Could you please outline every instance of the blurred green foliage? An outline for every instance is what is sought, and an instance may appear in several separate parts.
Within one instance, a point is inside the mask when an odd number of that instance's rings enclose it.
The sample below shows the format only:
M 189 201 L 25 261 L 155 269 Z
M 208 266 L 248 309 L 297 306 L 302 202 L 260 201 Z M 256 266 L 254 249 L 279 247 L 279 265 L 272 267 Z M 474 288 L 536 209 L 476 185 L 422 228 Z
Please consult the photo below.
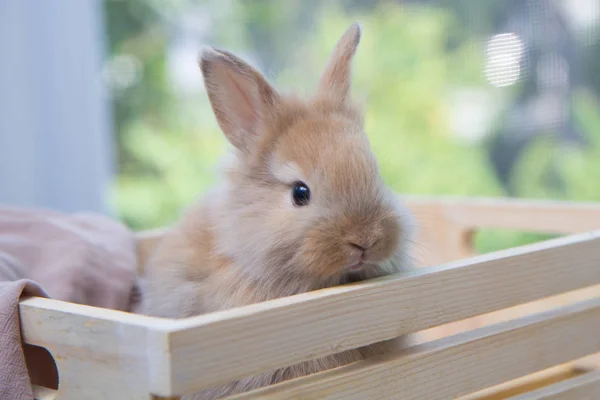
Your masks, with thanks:
M 454 133 L 452 127 L 452 91 L 459 87 L 475 88 L 485 86 L 483 75 L 484 52 L 482 44 L 484 28 L 466 26 L 462 16 L 450 8 L 404 5 L 389 1 L 373 2 L 371 7 L 345 7 L 339 2 L 294 1 L 227 1 L 232 10 L 216 17 L 210 39 L 221 46 L 258 55 L 259 66 L 281 88 L 307 94 L 313 89 L 327 56 L 342 32 L 357 19 L 364 25 L 365 31 L 355 62 L 353 82 L 355 94 L 366 102 L 366 129 L 379 160 L 384 180 L 398 192 L 414 194 L 484 196 L 504 196 L 505 192 L 492 169 L 482 141 L 464 139 Z M 120 216 L 135 230 L 167 224 L 217 180 L 218 163 L 228 147 L 218 128 L 205 93 L 179 98 L 171 93 L 165 74 L 166 48 L 171 31 L 156 11 L 157 2 L 106 0 L 112 53 L 131 52 L 141 60 L 144 72 L 141 83 L 116 99 L 117 123 L 122 164 L 114 194 L 115 206 Z M 573 106 L 578 120 L 589 135 L 589 146 L 567 152 L 549 136 L 536 141 L 521 158 L 515 175 L 518 196 L 586 200 L 600 200 L 600 186 L 589 183 L 600 179 L 600 116 L 594 95 L 580 91 Z M 475 243 L 482 252 L 538 240 L 544 236 L 521 233 L 484 231 L 478 235 Z M 561 192 L 547 184 L 545 176 L 552 167 L 566 182 Z M 169 2 L 171 7 L 189 7 L 189 1 Z M 470 2 L 456 1 L 461 8 Z M 218 2 L 205 2 L 211 8 Z M 507 97 L 511 89 L 503 89 Z

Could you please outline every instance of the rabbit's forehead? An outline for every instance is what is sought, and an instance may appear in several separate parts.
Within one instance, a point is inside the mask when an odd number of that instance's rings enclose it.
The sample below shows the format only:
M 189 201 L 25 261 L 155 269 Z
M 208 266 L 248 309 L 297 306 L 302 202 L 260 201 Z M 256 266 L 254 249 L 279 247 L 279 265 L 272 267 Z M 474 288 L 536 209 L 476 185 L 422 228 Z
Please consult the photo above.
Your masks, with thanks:
M 349 124 L 339 123 L 332 123 L 324 124 L 319 121 L 308 124 L 299 125 L 282 138 L 271 157 L 270 170 L 279 181 L 290 183 L 300 179 L 312 185 L 322 186 L 333 194 L 342 195 L 349 191 L 373 189 L 373 185 L 379 181 L 376 161 L 362 132 L 356 127 Z

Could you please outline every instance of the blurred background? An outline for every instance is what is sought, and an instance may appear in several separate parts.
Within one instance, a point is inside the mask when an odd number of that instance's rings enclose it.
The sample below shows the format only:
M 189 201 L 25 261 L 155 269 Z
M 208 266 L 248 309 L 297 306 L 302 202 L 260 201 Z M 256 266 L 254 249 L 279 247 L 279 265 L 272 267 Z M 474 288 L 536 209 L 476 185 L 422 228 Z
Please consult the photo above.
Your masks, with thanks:
M 295 0 L 0 0 L 0 204 L 47 207 L 70 212 L 85 210 L 115 215 L 136 230 L 169 224 L 214 182 L 217 164 L 227 148 L 210 108 L 197 64 L 198 50 L 206 44 L 227 48 L 253 63 L 279 87 L 310 94 L 329 52 L 343 31 L 356 19 L 364 25 L 364 35 L 355 60 L 354 93 L 367 102 L 366 128 L 388 184 L 400 193 L 423 195 L 495 196 L 600 201 L 600 0 L 345 0 L 341 1 Z M 476 239 L 479 250 L 486 251 L 538 240 L 541 236 L 484 230 Z

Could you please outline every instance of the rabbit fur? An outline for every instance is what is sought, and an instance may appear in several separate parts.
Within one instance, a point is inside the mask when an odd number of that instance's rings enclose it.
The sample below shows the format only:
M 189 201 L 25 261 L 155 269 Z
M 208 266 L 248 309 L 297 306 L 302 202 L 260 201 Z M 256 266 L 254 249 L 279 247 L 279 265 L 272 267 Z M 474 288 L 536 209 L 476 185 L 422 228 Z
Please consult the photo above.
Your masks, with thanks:
M 257 70 L 227 51 L 208 47 L 203 49 L 199 61 L 209 99 L 218 123 L 233 151 L 224 168 L 222 182 L 186 211 L 160 242 L 146 265 L 142 283 L 141 314 L 164 317 L 183 318 L 390 274 L 410 267 L 409 245 L 412 233 L 412 216 L 380 178 L 376 160 L 363 129 L 363 111 L 350 97 L 350 80 L 352 61 L 361 37 L 361 27 L 354 23 L 338 41 L 321 75 L 315 95 L 308 99 L 278 93 Z M 212 388 L 183 398 L 189 400 L 211 400 L 339 366 L 385 352 L 404 343 L 402 338 L 347 351 Z M 291 193 L 296 182 L 303 182 L 310 190 L 310 202 L 302 207 L 294 204 Z M 358 263 L 363 267 L 352 269 Z

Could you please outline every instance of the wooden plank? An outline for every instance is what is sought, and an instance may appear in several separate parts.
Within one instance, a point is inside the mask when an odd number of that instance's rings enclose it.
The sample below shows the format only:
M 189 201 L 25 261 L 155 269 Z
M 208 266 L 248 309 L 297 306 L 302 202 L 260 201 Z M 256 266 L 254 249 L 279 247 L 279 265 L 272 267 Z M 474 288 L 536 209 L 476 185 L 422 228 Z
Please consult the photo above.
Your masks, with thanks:
M 544 387 L 582 375 L 590 371 L 576 367 L 571 363 L 567 363 L 528 375 L 473 393 L 458 398 L 457 400 L 504 400 L 508 398 L 526 393 L 532 392 L 540 388 Z
M 442 197 L 408 196 L 403 195 L 399 197 L 415 215 L 419 225 L 417 243 L 414 256 L 420 266 L 430 266 L 476 255 L 471 242 L 474 231 L 480 228 L 503 229 L 532 232 L 563 234 L 578 233 L 600 229 L 600 204 L 592 203 L 505 198 Z M 140 273 L 156 244 L 168 228 L 160 228 L 136 233 Z
M 153 386 L 153 393 L 164 395 L 194 392 L 206 387 L 330 354 L 524 303 L 583 287 L 600 283 L 600 232 L 592 232 L 552 240 L 464 260 L 430 269 L 420 269 L 406 274 L 304 294 L 178 321 L 178 326 L 169 334 L 170 358 L 160 362 L 172 365 L 172 386 L 168 388 L 159 385 Z
M 19 308 L 24 342 L 45 348 L 51 353 L 58 368 L 59 378 L 59 386 L 55 397 L 62 400 L 77 399 L 103 400 L 121 398 L 146 400 L 150 398 L 148 376 L 147 343 L 161 344 L 156 338 L 164 326 L 170 326 L 171 321 L 158 319 L 42 298 L 32 298 L 21 301 Z M 167 334 L 163 338 L 167 344 Z
M 533 314 L 534 313 L 588 299 L 595 297 L 600 293 L 600 285 L 594 285 L 586 288 L 568 292 L 519 305 L 512 307 L 506 308 L 490 313 L 485 314 L 444 325 L 434 327 L 420 332 L 419 339 L 423 341 L 428 341 L 489 325 Z
M 415 258 L 419 266 L 429 266 L 473 256 L 475 252 L 472 245 L 472 239 L 475 232 L 480 229 L 501 229 L 540 233 L 563 234 L 579 233 L 600 228 L 600 204 L 575 202 L 538 200 L 507 198 L 481 198 L 400 196 L 402 200 L 415 215 L 419 227 L 416 240 Z
M 407 205 L 417 221 L 417 228 L 412 251 L 414 259 L 418 267 L 425 267 L 474 256 L 475 254 L 472 244 L 472 233 L 469 227 L 455 221 L 448 216 L 447 201 L 408 201 Z
M 143 273 L 144 267 L 156 246 L 168 229 L 166 228 L 160 228 L 138 232 L 135 233 L 135 237 L 137 257 L 138 272 L 139 274 Z
M 467 198 L 403 196 L 402 199 L 413 212 L 424 220 L 428 219 L 427 215 L 432 212 L 441 211 L 444 217 L 467 229 L 476 228 L 485 228 L 506 229 L 540 233 L 569 234 L 595 230 L 600 228 L 600 204 L 596 203 L 520 199 L 502 198 Z
M 67 302 L 48 298 L 36 297 L 29 297 L 22 299 L 19 303 L 19 312 L 22 319 L 30 315 L 36 315 L 39 313 L 48 313 L 49 316 L 64 318 L 73 318 L 77 320 L 81 318 L 91 321 L 102 321 L 109 322 L 115 325 L 121 324 L 131 326 L 136 326 L 150 328 L 165 329 L 174 326 L 179 326 L 175 320 L 134 314 L 122 311 L 114 310 Z M 30 339 L 43 338 L 43 334 L 35 326 L 31 325 L 25 319 L 22 323 L 23 335 Z M 64 324 L 65 321 L 56 322 L 51 318 L 45 327 L 57 324 Z
M 510 400 L 543 400 L 595 400 L 600 399 L 600 371 L 592 371 L 582 375 L 539 389 L 535 391 L 517 396 L 511 397 Z
M 416 258 L 424 265 L 428 266 L 474 255 L 470 241 L 472 231 L 479 228 L 504 229 L 529 232 L 563 234 L 578 233 L 600 229 L 600 204 L 580 202 L 539 200 L 511 198 L 443 197 L 411 196 L 403 195 L 399 197 L 415 215 L 419 225 L 419 241 Z M 153 248 L 168 228 L 160 228 L 137 233 L 139 265 L 141 270 Z
M 237 396 L 232 396 L 229 400 L 298 398 L 315 399 L 416 399 L 445 400 L 477 391 L 600 351 L 600 297 L 595 299 L 517 320 L 499 324 L 416 347 L 403 353 L 393 354 L 362 361 L 332 370 L 275 385 Z
M 422 230 L 418 239 L 416 257 L 422 266 L 459 259 L 474 253 L 471 242 L 467 242 L 475 231 L 481 228 L 491 228 L 559 234 L 582 232 L 600 227 L 600 203 L 590 203 L 507 198 L 490 198 L 430 197 L 410 196 L 404 200 L 416 215 Z M 431 339 L 483 326 L 487 324 L 521 316 L 533 311 L 540 311 L 557 304 L 583 298 L 577 293 L 571 293 L 549 300 L 544 300 L 531 304 L 476 317 L 430 330 L 427 334 Z M 587 291 L 599 290 L 595 288 Z

